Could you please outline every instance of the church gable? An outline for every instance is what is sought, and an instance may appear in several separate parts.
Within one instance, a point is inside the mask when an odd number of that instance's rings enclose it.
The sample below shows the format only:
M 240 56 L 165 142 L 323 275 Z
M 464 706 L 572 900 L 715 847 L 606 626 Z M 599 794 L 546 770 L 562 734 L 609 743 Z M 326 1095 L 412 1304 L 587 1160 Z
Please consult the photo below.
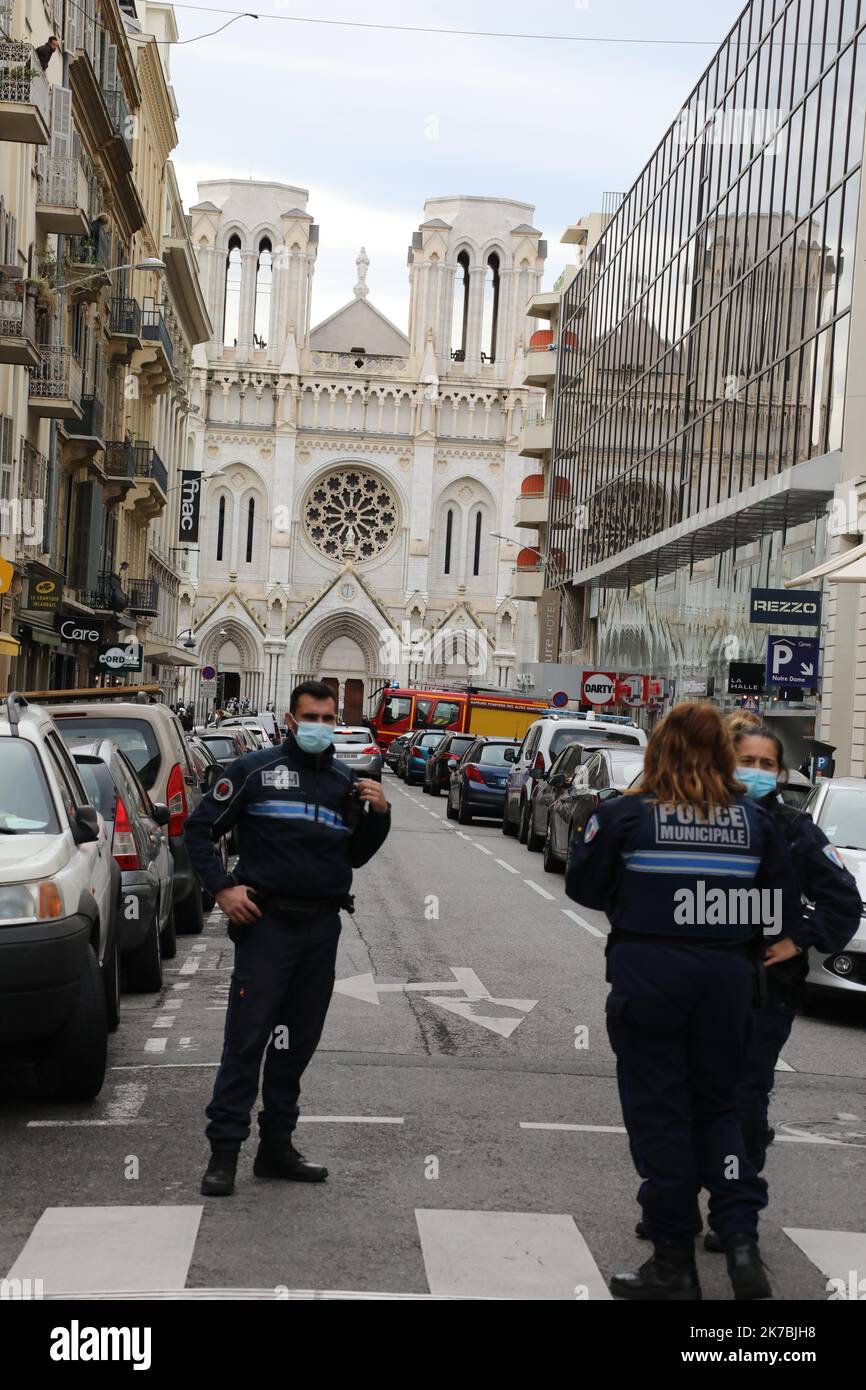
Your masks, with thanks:
M 407 356 L 409 352 L 409 340 L 382 314 L 373 306 L 361 299 L 355 299 L 311 331 L 310 344 L 312 350 L 340 352 L 346 353 L 358 348 L 369 354 L 392 356 Z

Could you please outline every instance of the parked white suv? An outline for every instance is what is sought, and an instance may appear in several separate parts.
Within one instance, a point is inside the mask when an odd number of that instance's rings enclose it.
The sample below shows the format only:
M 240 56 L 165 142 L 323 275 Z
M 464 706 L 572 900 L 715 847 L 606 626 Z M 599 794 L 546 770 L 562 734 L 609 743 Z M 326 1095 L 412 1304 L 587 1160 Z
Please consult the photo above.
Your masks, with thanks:
M 589 748 L 604 745 L 645 748 L 647 741 L 646 732 L 623 716 L 607 716 L 588 713 L 559 713 L 547 711 L 529 726 L 509 773 L 503 810 L 502 831 L 505 836 L 518 835 L 522 843 L 526 843 L 529 830 L 530 798 L 532 787 L 531 771 L 536 767 L 546 772 L 567 743 L 578 742 Z
M 48 711 L 13 694 L 0 701 L 0 1054 L 5 1062 L 34 1064 L 42 1093 L 64 1099 L 90 1099 L 101 1090 L 106 1064 L 106 1036 L 119 1019 L 119 972 L 116 930 L 122 885 L 102 818 L 90 802 L 78 772 Z

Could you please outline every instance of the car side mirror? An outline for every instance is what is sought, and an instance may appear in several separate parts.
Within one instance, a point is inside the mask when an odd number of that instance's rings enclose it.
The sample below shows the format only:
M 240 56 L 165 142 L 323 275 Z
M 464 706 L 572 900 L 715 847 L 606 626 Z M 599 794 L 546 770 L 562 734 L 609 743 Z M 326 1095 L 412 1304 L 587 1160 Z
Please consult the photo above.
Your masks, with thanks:
M 609 801 L 618 797 L 619 797 L 620 793 L 616 788 L 606 788 L 598 790 L 597 795 L 599 802 Z
M 80 844 L 96 842 L 99 837 L 99 822 L 98 813 L 94 807 L 84 806 L 77 809 L 75 816 L 71 824 L 73 839 L 76 844 Z
M 565 784 L 565 776 L 561 773 L 553 773 L 548 777 L 549 784 L 551 788 L 558 789 L 562 788 Z
M 458 765 L 458 758 L 454 757 L 449 757 L 447 761 L 447 766 L 452 769 Z
M 506 747 L 504 751 L 504 761 L 508 763 L 513 763 L 515 760 L 517 749 Z
M 547 775 L 544 769 L 533 767 L 530 771 L 529 776 L 532 781 L 537 781 L 544 780 Z
M 160 827 L 164 827 L 169 824 L 170 814 L 168 806 L 162 803 L 151 803 L 150 818 Z

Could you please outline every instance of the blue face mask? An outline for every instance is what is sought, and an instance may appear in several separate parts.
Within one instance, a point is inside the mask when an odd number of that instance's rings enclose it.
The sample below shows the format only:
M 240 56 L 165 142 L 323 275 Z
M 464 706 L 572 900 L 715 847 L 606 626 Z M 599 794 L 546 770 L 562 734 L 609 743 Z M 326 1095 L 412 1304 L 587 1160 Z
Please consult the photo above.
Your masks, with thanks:
M 332 725 L 325 723 L 305 721 L 300 721 L 294 733 L 299 746 L 305 752 L 315 755 L 323 753 L 334 743 L 334 729 Z
M 777 775 L 757 768 L 745 766 L 738 766 L 736 776 L 746 787 L 746 793 L 749 798 L 758 801 L 777 789 Z

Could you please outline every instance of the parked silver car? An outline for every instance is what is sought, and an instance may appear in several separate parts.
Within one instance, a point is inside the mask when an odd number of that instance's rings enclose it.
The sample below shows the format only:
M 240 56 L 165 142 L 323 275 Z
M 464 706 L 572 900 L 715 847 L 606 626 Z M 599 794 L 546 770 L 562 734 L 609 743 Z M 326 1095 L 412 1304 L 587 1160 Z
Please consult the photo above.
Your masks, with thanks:
M 361 776 L 381 781 L 383 764 L 383 754 L 367 727 L 361 726 L 336 726 L 334 733 L 335 756 L 342 762 Z
M 810 972 L 806 983 L 811 992 L 843 994 L 866 999 L 866 779 L 851 777 L 819 780 L 803 806 L 827 837 L 857 882 L 864 911 L 857 933 L 843 951 L 827 955 L 810 951 Z

